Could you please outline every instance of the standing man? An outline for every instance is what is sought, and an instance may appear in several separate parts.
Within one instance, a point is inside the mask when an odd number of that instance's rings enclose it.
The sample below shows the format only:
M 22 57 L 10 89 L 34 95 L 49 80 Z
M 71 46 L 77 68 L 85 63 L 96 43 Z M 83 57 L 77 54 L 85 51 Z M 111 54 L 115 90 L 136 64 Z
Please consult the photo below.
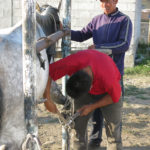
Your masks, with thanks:
M 51 112 L 57 113 L 57 109 L 51 98 L 50 94 L 51 82 L 52 80 L 56 80 L 66 75 L 71 76 L 67 82 L 66 86 L 66 90 L 67 94 L 73 98 L 74 100 L 75 111 L 81 112 L 81 115 L 77 118 L 75 120 L 76 141 L 74 141 L 74 150 L 88 150 L 87 141 L 87 133 L 86 135 L 88 121 L 93 111 L 98 108 L 101 108 L 104 117 L 106 122 L 105 127 L 106 127 L 107 141 L 108 142 L 107 146 L 107 150 L 122 150 L 122 145 L 120 125 L 121 120 L 122 102 L 120 98 L 121 94 L 120 80 L 121 76 L 115 64 L 111 58 L 105 54 L 102 53 L 95 50 L 83 50 L 85 51 L 80 51 L 76 53 L 66 57 L 65 58 L 51 64 L 49 68 L 50 70 L 50 75 L 47 86 L 45 91 L 44 96 L 47 100 L 45 103 L 46 108 Z
M 104 13 L 97 16 L 93 18 L 91 22 L 90 21 L 86 27 L 85 27 L 80 31 L 71 31 L 71 38 L 73 41 L 82 42 L 90 38 L 93 38 L 93 43 L 95 43 L 87 48 L 92 49 L 108 49 L 112 50 L 112 56 L 111 56 L 116 64 L 121 74 L 121 76 L 122 96 L 124 93 L 123 83 L 124 65 L 124 61 L 125 53 L 129 48 L 130 43 L 132 34 L 132 24 L 130 18 L 121 12 L 119 10 L 116 6 L 118 2 L 118 0 L 100 0 L 100 7 L 102 8 Z M 93 127 L 93 131 L 92 132 L 90 145 L 93 146 L 99 146 L 102 140 L 102 135 L 103 117 L 100 109 L 96 109 L 93 115 L 93 122 L 96 122 Z

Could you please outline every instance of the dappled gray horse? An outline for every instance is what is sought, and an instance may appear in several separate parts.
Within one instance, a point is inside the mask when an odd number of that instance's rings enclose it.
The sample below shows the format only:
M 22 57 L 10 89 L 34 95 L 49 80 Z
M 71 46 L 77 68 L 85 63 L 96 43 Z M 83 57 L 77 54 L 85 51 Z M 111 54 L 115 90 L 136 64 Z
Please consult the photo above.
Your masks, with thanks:
M 5 147 L 6 150 L 20 150 L 21 146 L 25 139 L 27 133 L 25 124 L 24 111 L 23 87 L 23 83 L 22 52 L 22 25 L 23 24 L 19 23 L 13 27 L 5 29 L 0 30 L 0 146 L 2 150 Z M 42 14 L 37 13 L 37 22 L 36 38 L 38 39 L 54 32 L 58 29 L 59 19 L 57 14 L 58 10 L 49 6 L 42 10 Z M 46 86 L 48 75 L 48 61 L 47 57 L 46 50 L 40 51 L 40 53 L 45 66 L 45 68 L 41 66 L 38 55 L 36 59 L 37 71 L 36 81 L 38 86 L 36 88 L 37 92 L 36 99 L 41 99 Z M 63 99 L 65 99 L 56 89 L 54 97 L 60 96 Z M 49 47 L 48 51 L 51 52 Z M 56 88 L 54 83 L 54 88 Z

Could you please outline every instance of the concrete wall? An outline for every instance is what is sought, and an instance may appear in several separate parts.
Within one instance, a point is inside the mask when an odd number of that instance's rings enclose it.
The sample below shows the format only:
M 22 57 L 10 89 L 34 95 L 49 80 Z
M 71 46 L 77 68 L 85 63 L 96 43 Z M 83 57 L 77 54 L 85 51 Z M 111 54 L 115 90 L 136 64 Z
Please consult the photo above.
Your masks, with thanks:
M 93 17 L 103 12 L 102 11 L 101 9 L 100 11 L 100 3 L 99 1 L 87 0 L 82 1 L 78 0 L 74 0 L 76 1 L 72 1 L 72 17 L 71 21 L 72 19 L 71 25 L 72 23 L 72 29 L 75 30 L 80 30 L 90 22 Z M 84 42 L 80 43 L 76 42 L 72 42 L 72 45 L 73 49 L 86 49 L 89 45 L 93 44 L 93 42 L 91 38 L 90 40 L 88 40 Z
M 140 33 L 140 29 L 141 13 L 141 0 L 121 0 L 119 4 L 118 5 L 118 6 L 120 9 L 122 11 L 130 17 L 132 21 L 133 27 L 133 33 L 130 47 L 127 53 L 126 54 L 125 61 L 125 65 L 126 67 L 130 67 L 134 66 L 134 60 L 137 47 L 138 41 L 139 41 Z
M 143 8 L 142 12 L 141 16 L 142 14 L 141 19 L 141 30 L 140 41 L 139 39 L 140 43 L 145 43 L 146 44 L 150 43 L 150 9 L 144 9 Z
M 130 67 L 134 66 L 134 59 L 138 41 L 139 40 L 140 32 L 141 4 L 141 0 L 119 0 L 118 6 L 121 11 L 126 14 L 131 18 L 133 25 L 133 33 L 131 45 L 129 50 L 126 54 L 125 63 L 125 65 Z M 95 16 L 103 12 L 100 8 L 100 4 L 99 0 L 72 0 L 71 28 L 75 30 L 77 30 L 81 29 Z M 12 26 L 20 20 L 21 20 L 21 1 L 19 0 L 0 0 L 1 5 L 0 6 L 0 17 L 1 21 L 0 28 L 4 28 Z M 72 49 L 84 49 L 86 48 L 93 43 L 92 39 L 87 41 L 82 43 L 72 42 Z M 52 5 L 56 7 L 58 6 L 59 0 L 38 0 L 39 4 L 43 4 L 47 3 Z
M 140 37 L 139 42 L 142 43 L 148 44 L 150 42 L 148 38 L 149 35 L 150 37 L 150 30 L 149 32 L 150 23 L 148 22 L 141 22 L 141 33 Z
M 4 28 L 12 26 L 12 1 L 10 0 L 4 0 L 6 1 L 0 0 L 0 28 Z
M 10 27 L 17 23 L 17 22 L 21 20 L 22 13 L 21 11 L 22 1 L 20 0 L 0 0 L 0 18 L 1 22 L 0 24 L 0 28 L 5 28 Z

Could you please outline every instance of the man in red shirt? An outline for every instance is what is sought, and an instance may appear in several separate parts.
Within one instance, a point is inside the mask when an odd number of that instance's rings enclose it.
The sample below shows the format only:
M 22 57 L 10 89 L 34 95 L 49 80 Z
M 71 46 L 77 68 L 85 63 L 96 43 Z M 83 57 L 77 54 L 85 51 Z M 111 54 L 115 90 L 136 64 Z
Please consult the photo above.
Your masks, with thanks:
M 71 55 L 54 63 L 50 64 L 50 75 L 47 86 L 45 91 L 44 96 L 48 100 L 44 103 L 46 107 L 50 112 L 57 113 L 57 109 L 56 106 L 51 99 L 49 93 L 52 80 L 56 80 L 66 75 L 71 76 L 67 82 L 66 87 L 67 94 L 74 99 L 75 111 L 80 111 L 81 113 L 80 117 L 76 118 L 75 123 L 75 128 L 78 141 L 76 141 L 74 146 L 74 150 L 86 150 L 87 148 L 86 132 L 87 126 L 88 121 L 92 113 L 95 109 L 100 108 L 102 112 L 105 119 L 105 125 L 107 137 L 108 144 L 107 146 L 107 150 L 122 150 L 122 145 L 120 127 L 121 117 L 122 103 L 120 98 L 121 94 L 120 80 L 121 76 L 115 64 L 111 58 L 105 54 L 94 50 L 84 50 Z

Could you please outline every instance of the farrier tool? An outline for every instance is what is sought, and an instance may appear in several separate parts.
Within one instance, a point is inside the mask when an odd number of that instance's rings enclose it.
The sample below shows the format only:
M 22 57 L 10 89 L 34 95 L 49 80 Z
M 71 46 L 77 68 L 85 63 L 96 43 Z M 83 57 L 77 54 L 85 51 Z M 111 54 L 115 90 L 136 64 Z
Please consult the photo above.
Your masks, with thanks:
M 77 112 L 67 119 L 65 119 L 63 115 L 59 112 L 57 113 L 59 117 L 61 122 L 63 123 L 64 127 L 70 127 L 73 122 L 76 118 L 80 116 L 81 112 Z

